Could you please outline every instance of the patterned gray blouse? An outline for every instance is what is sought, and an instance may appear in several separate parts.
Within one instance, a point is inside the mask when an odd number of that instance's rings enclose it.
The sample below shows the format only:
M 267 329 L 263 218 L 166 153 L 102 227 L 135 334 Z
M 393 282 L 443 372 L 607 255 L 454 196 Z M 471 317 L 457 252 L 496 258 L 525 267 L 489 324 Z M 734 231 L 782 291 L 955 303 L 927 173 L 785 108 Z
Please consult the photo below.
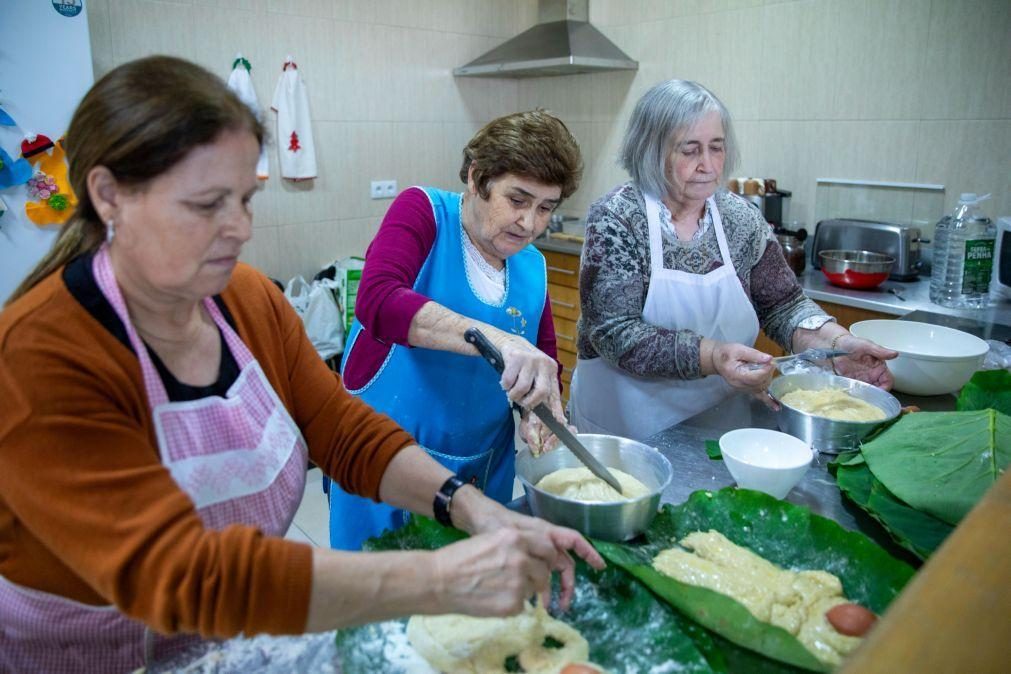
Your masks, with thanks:
M 700 343 L 703 336 L 690 330 L 668 330 L 648 323 L 641 318 L 650 279 L 650 254 L 645 204 L 640 190 L 632 182 L 619 186 L 590 206 L 580 272 L 581 315 L 578 327 L 578 355 L 584 359 L 600 357 L 632 374 L 645 377 L 700 378 Z M 770 228 L 756 207 L 738 196 L 721 189 L 715 197 L 738 278 L 755 309 L 762 328 L 769 337 L 788 350 L 797 327 L 816 328 L 830 318 L 813 302 L 805 297 Z M 663 235 L 664 267 L 701 275 L 722 266 L 714 228 L 710 227 L 698 240 L 682 241 L 666 231 Z

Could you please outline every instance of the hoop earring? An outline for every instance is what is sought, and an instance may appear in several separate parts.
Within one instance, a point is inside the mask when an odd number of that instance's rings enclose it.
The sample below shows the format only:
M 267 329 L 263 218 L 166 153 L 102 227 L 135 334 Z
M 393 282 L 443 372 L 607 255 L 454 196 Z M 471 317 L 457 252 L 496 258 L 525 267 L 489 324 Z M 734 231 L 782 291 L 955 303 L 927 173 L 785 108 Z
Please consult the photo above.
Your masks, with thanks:
M 107 244 L 111 244 L 111 243 L 115 236 L 115 227 L 113 218 L 107 221 L 106 240 L 105 238 Z

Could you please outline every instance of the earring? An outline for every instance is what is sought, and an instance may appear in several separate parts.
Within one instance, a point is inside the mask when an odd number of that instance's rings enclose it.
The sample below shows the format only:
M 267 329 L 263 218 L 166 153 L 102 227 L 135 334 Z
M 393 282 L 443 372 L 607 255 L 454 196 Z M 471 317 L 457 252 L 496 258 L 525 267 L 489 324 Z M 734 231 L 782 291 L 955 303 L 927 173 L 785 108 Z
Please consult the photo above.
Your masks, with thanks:
M 115 228 L 113 219 L 109 219 L 106 224 L 107 224 L 106 237 L 106 243 L 109 244 L 111 243 L 115 235 Z

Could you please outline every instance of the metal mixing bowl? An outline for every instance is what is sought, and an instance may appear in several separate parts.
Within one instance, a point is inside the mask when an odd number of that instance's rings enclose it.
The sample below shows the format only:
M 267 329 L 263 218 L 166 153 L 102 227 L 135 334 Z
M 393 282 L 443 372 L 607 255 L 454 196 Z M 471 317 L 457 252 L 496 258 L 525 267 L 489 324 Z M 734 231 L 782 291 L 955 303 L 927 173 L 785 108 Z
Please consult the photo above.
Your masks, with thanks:
M 856 448 L 861 440 L 876 428 L 898 416 L 901 411 L 901 405 L 897 399 L 886 391 L 875 386 L 856 380 L 823 372 L 806 372 L 780 376 L 774 379 L 769 388 L 770 395 L 780 403 L 781 408 L 777 415 L 777 420 L 780 430 L 806 442 L 813 448 L 824 452 L 833 453 Z M 864 422 L 833 420 L 800 411 L 781 402 L 781 397 L 794 390 L 820 390 L 824 389 L 840 389 L 883 410 L 886 416 L 883 420 Z
M 636 441 L 611 435 L 579 434 L 578 438 L 591 453 L 607 467 L 621 470 L 638 479 L 652 491 L 647 495 L 633 500 L 608 503 L 589 503 L 566 499 L 543 491 L 533 486 L 548 474 L 560 469 L 582 467 L 582 463 L 563 445 L 536 458 L 526 447 L 519 452 L 516 459 L 516 473 L 525 491 L 528 503 L 533 514 L 554 523 L 576 529 L 588 537 L 617 542 L 629 540 L 643 532 L 649 525 L 658 510 L 661 494 L 672 479 L 673 471 L 670 463 L 658 450 Z
M 820 262 L 823 273 L 830 282 L 835 285 L 860 289 L 868 289 L 876 287 L 886 280 L 895 261 L 894 257 L 869 251 L 845 250 L 826 250 L 819 253 Z

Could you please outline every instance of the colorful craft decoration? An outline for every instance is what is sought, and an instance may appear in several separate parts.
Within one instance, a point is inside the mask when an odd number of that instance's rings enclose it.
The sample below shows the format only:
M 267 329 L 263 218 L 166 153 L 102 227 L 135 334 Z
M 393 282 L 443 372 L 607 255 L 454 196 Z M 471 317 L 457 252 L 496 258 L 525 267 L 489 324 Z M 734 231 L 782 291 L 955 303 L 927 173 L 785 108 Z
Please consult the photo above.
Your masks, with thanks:
M 33 170 L 31 164 L 26 160 L 22 158 L 15 160 L 4 150 L 0 147 L 0 189 L 4 189 L 26 183 L 33 176 Z
M 35 170 L 27 183 L 31 200 L 26 203 L 25 210 L 27 217 L 38 226 L 57 224 L 61 224 L 67 220 L 77 206 L 77 200 L 69 184 L 63 139 L 54 145 L 46 136 L 28 135 L 22 145 L 22 153 Z

